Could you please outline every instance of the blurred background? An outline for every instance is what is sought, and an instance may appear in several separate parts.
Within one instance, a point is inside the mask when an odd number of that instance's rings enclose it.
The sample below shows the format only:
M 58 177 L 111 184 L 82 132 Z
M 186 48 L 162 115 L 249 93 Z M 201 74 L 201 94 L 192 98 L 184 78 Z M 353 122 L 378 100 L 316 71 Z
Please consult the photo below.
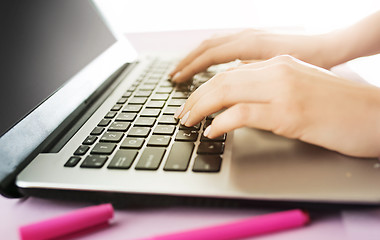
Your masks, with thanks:
M 126 33 L 131 32 L 169 31 L 178 30 L 207 29 L 244 28 L 282 28 L 287 27 L 302 29 L 311 33 L 320 33 L 347 26 L 353 23 L 375 11 L 380 9 L 380 0 L 374 0 L 285 0 L 194 0 L 188 1 L 176 0 L 95 0 L 96 4 L 101 8 L 112 26 Z
M 189 1 L 179 0 L 94 0 L 113 31 L 119 33 L 124 33 L 138 52 L 141 48 L 147 51 L 164 50 L 181 50 L 185 53 L 196 45 L 202 40 L 214 34 L 221 34 L 230 33 L 235 29 L 256 28 L 273 30 L 281 32 L 291 32 L 311 34 L 324 33 L 349 26 L 372 13 L 380 10 L 380 0 L 374 0 L 193 0 Z M 373 85 L 380 87 L 380 73 L 378 66 L 380 66 L 380 54 L 369 57 L 365 57 L 350 61 L 347 65 L 363 78 Z M 176 40 L 185 38 L 194 44 L 190 45 Z M 156 32 L 157 34 L 147 34 L 146 32 Z M 160 39 L 163 34 L 166 38 Z M 160 36 L 159 32 L 163 32 Z

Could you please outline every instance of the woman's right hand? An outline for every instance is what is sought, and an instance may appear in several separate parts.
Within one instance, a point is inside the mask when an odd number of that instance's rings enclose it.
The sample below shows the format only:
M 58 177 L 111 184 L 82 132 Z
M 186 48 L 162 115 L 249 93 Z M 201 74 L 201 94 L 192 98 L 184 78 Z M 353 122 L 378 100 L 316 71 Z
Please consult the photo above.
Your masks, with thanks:
M 304 61 L 327 69 L 339 63 L 335 57 L 338 57 L 338 53 L 334 43 L 335 39 L 331 34 L 309 36 L 307 35 L 293 35 L 277 34 L 259 30 L 250 29 L 237 33 L 221 37 L 215 37 L 204 41 L 195 49 L 184 58 L 171 73 L 172 81 L 179 83 L 187 81 L 193 76 L 198 73 L 204 71 L 209 67 L 215 64 L 226 63 L 237 59 L 244 60 L 265 60 L 280 55 L 287 54 Z
M 205 130 L 203 134 L 207 137 L 214 138 L 228 132 L 241 127 L 249 127 L 267 130 L 284 137 L 297 139 L 348 155 L 360 157 L 380 157 L 379 141 L 380 137 L 380 89 L 367 84 L 355 82 L 341 78 L 328 71 L 303 62 L 289 56 L 278 56 L 258 63 L 246 64 L 216 75 L 193 92 L 184 105 L 176 112 L 175 117 L 181 119 L 181 124 L 190 127 L 196 125 L 207 116 L 224 109 Z

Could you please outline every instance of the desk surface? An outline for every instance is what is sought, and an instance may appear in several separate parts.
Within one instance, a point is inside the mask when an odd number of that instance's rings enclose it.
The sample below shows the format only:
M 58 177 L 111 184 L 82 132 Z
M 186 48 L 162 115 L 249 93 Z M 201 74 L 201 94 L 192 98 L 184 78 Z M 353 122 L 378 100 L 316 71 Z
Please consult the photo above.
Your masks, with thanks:
M 79 234 L 76 238 L 93 240 L 100 239 L 135 239 L 178 231 L 223 223 L 257 215 L 272 212 L 270 209 L 239 209 L 195 208 L 168 208 L 116 210 L 115 215 L 110 226 L 92 231 L 85 234 Z M 319 212 L 318 217 L 307 226 L 298 229 L 262 236 L 254 239 L 268 240 L 287 239 L 297 240 L 302 239 L 322 239 L 326 240 L 331 239 L 380 239 L 380 208 L 362 210 L 326 211 Z M 84 203 L 47 200 L 34 198 L 21 199 L 7 199 L 0 196 L 0 227 L 1 239 L 18 239 L 18 228 L 23 225 L 57 216 L 90 205 Z M 185 35 L 181 32 L 174 33 L 128 34 L 127 36 L 139 52 L 146 51 L 163 51 L 167 50 L 176 51 L 190 48 L 197 44 L 200 40 L 210 35 L 210 31 L 196 31 Z M 191 36 L 186 42 L 180 41 L 173 47 L 173 43 L 167 41 L 168 37 L 172 39 L 181 39 Z M 224 33 L 227 31 L 217 31 L 217 33 Z
M 192 208 L 165 208 L 125 210 L 116 210 L 115 215 L 109 227 L 107 227 L 76 235 L 80 239 L 110 239 L 114 240 L 131 239 L 136 239 L 150 236 L 223 223 L 237 220 L 257 215 L 272 212 L 268 209 L 238 209 Z M 310 240 L 331 239 L 364 239 L 368 240 L 380 238 L 380 208 L 375 209 L 336 211 L 322 211 L 317 218 L 313 219 L 310 224 L 302 228 L 280 232 L 255 238 L 259 240 L 280 240 L 288 239 L 297 240 L 306 239 Z M 18 230 L 19 226 L 61 215 L 83 207 L 89 206 L 89 204 L 74 202 L 66 202 L 32 198 L 18 200 L 16 199 L 6 199 L 1 196 L 0 201 L 1 222 L 0 227 L 1 238 L 10 240 L 18 239 Z

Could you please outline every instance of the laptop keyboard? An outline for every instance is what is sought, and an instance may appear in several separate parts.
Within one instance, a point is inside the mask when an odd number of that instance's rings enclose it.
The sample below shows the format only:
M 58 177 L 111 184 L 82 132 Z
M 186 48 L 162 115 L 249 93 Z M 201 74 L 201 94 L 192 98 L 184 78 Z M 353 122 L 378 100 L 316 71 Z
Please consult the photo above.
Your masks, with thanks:
M 116 169 L 123 170 L 128 170 L 132 168 L 138 171 L 154 171 L 161 168 L 165 171 L 178 171 L 182 172 L 189 171 L 211 173 L 220 171 L 226 138 L 226 134 L 215 139 L 210 139 L 203 136 L 203 131 L 211 122 L 214 116 L 209 116 L 200 123 L 191 128 L 179 124 L 178 120 L 174 119 L 174 113 L 186 100 L 195 89 L 215 74 L 211 72 L 207 72 L 197 75 L 191 85 L 173 85 L 168 79 L 166 74 L 172 63 L 156 60 L 141 74 L 135 82 L 120 98 L 99 123 L 84 140 L 69 159 L 64 166 L 71 168 L 75 167 L 96 169 L 105 168 L 112 170 Z

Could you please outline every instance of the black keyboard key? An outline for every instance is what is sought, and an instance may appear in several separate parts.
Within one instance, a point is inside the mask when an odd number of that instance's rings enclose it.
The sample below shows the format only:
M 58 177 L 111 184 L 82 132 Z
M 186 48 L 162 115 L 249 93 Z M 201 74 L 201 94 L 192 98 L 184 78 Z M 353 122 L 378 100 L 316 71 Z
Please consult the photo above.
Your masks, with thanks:
M 141 138 L 135 138 L 127 137 L 122 143 L 120 147 L 120 148 L 124 148 L 139 149 L 143 146 L 145 139 Z
M 159 109 L 144 109 L 140 114 L 140 116 L 149 117 L 158 117 L 159 115 L 161 110 Z
M 135 87 L 139 86 L 139 83 L 135 81 L 135 82 L 130 86 Z M 130 89 L 131 89 L 131 88 L 130 87 Z
M 165 106 L 165 101 L 151 101 L 147 103 L 146 107 L 149 108 L 163 108 L 164 104 Z
M 78 164 L 81 159 L 80 157 L 74 156 L 72 158 L 71 156 L 67 162 L 66 162 L 64 166 L 67 167 L 74 167 Z
M 185 103 L 186 101 L 186 99 L 171 99 L 168 104 L 168 106 L 178 106 L 178 107 Z
M 160 135 L 152 135 L 149 140 L 147 144 L 147 146 L 152 146 L 167 147 L 169 145 L 171 138 L 170 136 Z
M 159 124 L 166 124 L 173 125 L 177 125 L 178 121 L 178 119 L 176 119 L 171 115 L 163 115 L 163 117 L 162 115 L 158 121 Z
M 144 137 L 144 138 L 148 136 L 150 131 L 150 128 L 148 127 L 132 127 L 128 134 L 128 136 L 135 137 Z
M 160 83 L 160 87 L 167 87 L 174 88 L 174 85 L 171 81 L 167 80 L 169 81 L 164 81 Z
M 115 122 L 113 123 L 112 123 L 108 129 L 110 131 L 127 131 L 130 125 L 130 122 Z
M 189 142 L 175 142 L 170 150 L 168 158 L 164 167 L 164 170 L 169 171 L 186 171 L 188 167 L 194 147 L 194 144 Z
M 173 88 L 171 87 L 159 87 L 156 92 L 157 93 L 170 94 L 173 90 Z
M 122 111 L 125 112 L 131 112 L 136 113 L 140 112 L 141 108 L 142 110 L 142 105 L 126 105 Z
M 197 131 L 200 129 L 200 123 L 197 124 L 191 127 L 187 127 L 187 126 L 181 124 L 179 128 L 180 130 L 184 130 Z
M 112 153 L 116 146 L 116 144 L 110 143 L 99 143 L 95 145 L 91 152 L 91 154 L 99 154 L 108 155 Z
M 178 109 L 178 107 L 166 107 L 163 113 L 165 115 L 174 115 Z
M 173 97 L 172 95 L 172 99 L 187 99 L 189 97 L 189 93 L 187 92 L 176 92 L 178 91 L 174 92 Z
M 116 118 L 115 120 L 118 121 L 132 121 L 136 118 L 137 114 L 135 113 L 120 113 Z
M 179 92 L 189 92 L 191 89 L 191 84 L 187 83 L 180 83 L 182 84 L 177 84 L 175 88 L 176 91 Z
M 159 81 L 162 77 L 163 74 L 159 73 L 154 73 L 154 72 L 150 74 L 149 79 L 150 80 Z
M 165 148 L 149 147 L 147 147 L 142 154 L 135 168 L 135 169 L 140 170 L 157 170 L 160 164 L 165 153 Z
M 219 172 L 220 170 L 222 159 L 220 156 L 221 155 L 198 155 L 195 159 L 195 160 L 192 171 L 193 170 L 195 172 Z
M 173 135 L 175 130 L 175 126 L 171 125 L 157 125 L 153 132 L 153 134 L 164 135 Z
M 124 134 L 121 132 L 108 132 L 104 133 L 100 140 L 102 142 L 113 142 L 117 143 L 118 142 L 123 138 Z
M 150 75 L 148 79 L 143 82 L 148 83 L 152 83 L 153 85 L 153 83 L 157 84 L 161 78 L 163 76 L 160 76 L 156 75 L 158 76 L 152 75 Z
M 142 90 L 150 90 L 151 91 L 155 89 L 155 85 L 144 84 L 140 86 L 139 89 Z
M 178 141 L 189 141 L 194 142 L 196 141 L 198 136 L 198 132 L 197 131 L 183 130 L 179 130 L 176 136 L 175 140 Z
M 151 85 L 155 86 L 159 83 L 157 82 L 159 81 L 155 80 L 147 79 L 149 80 L 145 80 L 144 83 L 146 85 Z
M 165 101 L 169 98 L 169 94 L 159 94 L 158 93 L 154 94 L 151 98 L 151 100 L 158 101 Z
M 152 91 L 151 90 L 145 91 L 146 90 L 141 90 L 137 92 L 136 92 L 134 96 L 137 97 L 149 97 L 151 95 Z
M 129 169 L 136 157 L 138 153 L 138 151 L 136 150 L 118 150 L 110 163 L 107 167 L 107 168 L 112 169 Z
M 85 155 L 89 148 L 90 150 L 90 147 L 88 146 L 82 145 L 78 147 L 76 151 L 75 149 L 74 155 L 80 155 L 78 156 L 82 155 Z
M 206 120 L 204 125 L 203 127 L 204 131 L 210 124 L 211 126 L 212 120 Z
M 111 110 L 112 111 L 119 111 L 122 107 L 124 105 L 118 104 L 117 104 L 113 106 Z
M 110 112 L 109 111 L 105 117 L 106 118 L 114 118 L 117 114 L 117 112 L 111 111 Z
M 124 97 L 120 98 L 117 102 L 117 104 L 125 104 L 128 98 Z
M 111 121 L 110 119 L 102 119 L 98 124 L 99 127 L 104 127 L 108 126 Z
M 218 112 L 216 113 L 214 113 L 206 117 L 206 120 L 212 120 L 220 113 Z
M 201 142 L 198 147 L 197 153 L 200 154 L 222 154 L 224 150 L 224 143 L 220 142 Z
M 99 127 L 95 127 L 91 133 L 89 134 L 94 135 L 99 135 L 103 133 L 104 129 L 105 128 Z
M 126 91 L 130 92 L 134 92 L 136 89 L 136 85 L 133 85 Z
M 134 97 L 132 98 L 131 98 L 129 102 L 128 103 L 128 104 L 139 105 L 145 104 L 145 103 L 147 100 L 147 98 L 143 97 Z
M 208 142 L 206 141 L 211 142 L 209 141 L 214 142 L 224 142 L 226 139 L 226 134 L 224 134 L 218 137 L 212 139 L 205 137 L 202 133 L 202 136 L 200 140 L 202 142 Z
M 82 168 L 100 168 L 104 165 L 108 158 L 107 156 L 88 156 L 83 162 L 80 166 Z
M 126 91 L 123 95 L 122 97 L 127 98 L 129 98 L 132 94 L 132 92 L 130 91 Z
M 91 145 L 95 143 L 97 139 L 97 138 L 98 137 L 94 136 L 91 135 L 87 137 L 82 143 L 82 144 L 87 145 Z
M 134 126 L 141 126 L 152 127 L 154 124 L 156 120 L 156 118 L 146 117 L 140 117 L 134 122 Z

